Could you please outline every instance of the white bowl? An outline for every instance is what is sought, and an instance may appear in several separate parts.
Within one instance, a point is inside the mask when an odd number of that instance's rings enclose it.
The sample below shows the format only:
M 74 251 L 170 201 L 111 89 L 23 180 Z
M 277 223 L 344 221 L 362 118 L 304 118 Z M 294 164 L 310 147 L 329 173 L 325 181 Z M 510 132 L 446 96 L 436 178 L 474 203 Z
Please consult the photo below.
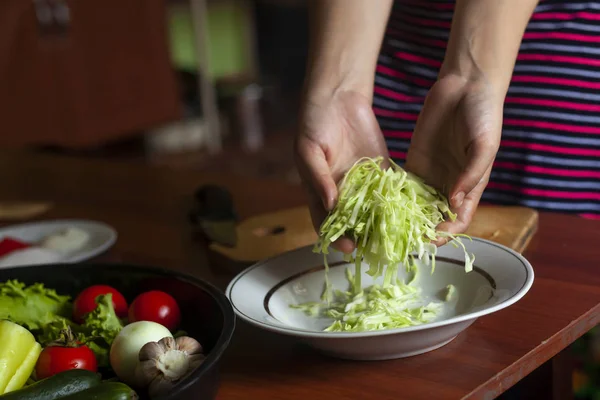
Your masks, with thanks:
M 430 267 L 419 264 L 419 271 L 413 285 L 421 287 L 425 302 L 432 300 L 444 301 L 443 311 L 433 321 L 420 325 L 394 329 L 362 332 L 323 332 L 332 320 L 309 316 L 289 305 L 319 300 L 323 287 L 324 278 L 323 255 L 312 253 L 312 247 L 304 247 L 258 263 L 245 270 L 232 280 L 226 290 L 226 294 L 240 318 L 260 328 L 300 339 L 326 354 L 341 358 L 357 360 L 380 360 L 406 357 L 424 353 L 438 348 L 448 343 L 469 326 L 479 317 L 499 311 L 515 303 L 527 293 L 534 281 L 534 272 L 530 264 L 523 256 L 508 248 L 490 241 L 474 238 L 472 242 L 464 240 L 468 251 L 475 254 L 475 266 L 472 272 L 464 273 L 464 251 L 451 245 L 446 245 L 438 249 L 435 271 L 432 275 Z M 345 263 L 341 253 L 332 252 L 328 257 L 330 279 L 334 288 L 345 290 L 348 286 L 344 271 L 346 266 L 354 272 L 354 265 Z M 363 264 L 362 271 L 363 287 L 374 283 L 381 283 L 380 279 L 374 280 L 366 272 L 368 268 Z M 442 297 L 448 284 L 456 286 L 456 295 L 446 303 Z M 402 266 L 399 270 L 399 278 L 405 278 L 406 271 Z

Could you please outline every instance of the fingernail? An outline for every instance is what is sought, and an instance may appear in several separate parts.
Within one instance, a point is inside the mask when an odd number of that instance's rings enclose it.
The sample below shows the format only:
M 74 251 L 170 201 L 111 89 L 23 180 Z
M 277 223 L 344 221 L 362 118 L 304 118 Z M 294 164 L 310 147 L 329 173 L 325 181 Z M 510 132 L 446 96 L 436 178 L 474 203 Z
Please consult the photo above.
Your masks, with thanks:
M 454 202 L 454 206 L 455 208 L 459 208 L 461 207 L 464 200 L 465 194 L 464 192 L 458 192 L 452 199 L 453 204 Z

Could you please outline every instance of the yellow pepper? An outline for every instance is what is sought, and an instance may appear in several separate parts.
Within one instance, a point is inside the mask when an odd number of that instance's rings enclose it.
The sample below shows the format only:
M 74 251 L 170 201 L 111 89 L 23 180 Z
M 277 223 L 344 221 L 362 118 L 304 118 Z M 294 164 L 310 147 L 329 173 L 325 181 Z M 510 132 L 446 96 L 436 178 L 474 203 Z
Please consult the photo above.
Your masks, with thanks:
M 0 320 L 0 394 L 7 393 L 22 388 L 27 381 L 35 367 L 38 358 L 42 350 L 41 345 L 36 341 L 34 336 L 25 328 L 12 322 L 5 320 Z

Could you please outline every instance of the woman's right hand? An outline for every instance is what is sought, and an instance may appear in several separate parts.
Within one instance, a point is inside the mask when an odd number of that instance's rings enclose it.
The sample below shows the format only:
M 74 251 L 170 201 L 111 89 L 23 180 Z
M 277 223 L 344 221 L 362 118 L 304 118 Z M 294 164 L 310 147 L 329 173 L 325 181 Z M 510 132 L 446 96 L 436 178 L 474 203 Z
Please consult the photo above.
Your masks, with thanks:
M 371 100 L 357 91 L 338 91 L 327 95 L 309 95 L 304 102 L 300 125 L 295 144 L 296 163 L 303 183 L 309 195 L 309 206 L 314 227 L 318 233 L 322 222 L 335 205 L 338 197 L 337 184 L 357 160 L 363 157 L 384 156 L 384 161 L 388 161 L 388 151 L 377 121 L 371 107 Z M 333 244 L 338 250 L 348 253 L 354 249 L 354 244 L 349 238 L 344 238 Z

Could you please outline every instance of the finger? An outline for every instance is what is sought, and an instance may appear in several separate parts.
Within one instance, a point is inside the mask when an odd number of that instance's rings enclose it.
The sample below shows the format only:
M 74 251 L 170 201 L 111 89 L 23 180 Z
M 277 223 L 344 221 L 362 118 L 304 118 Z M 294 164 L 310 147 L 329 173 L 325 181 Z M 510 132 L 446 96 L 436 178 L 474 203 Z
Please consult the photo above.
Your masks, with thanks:
M 480 140 L 472 142 L 467 151 L 467 162 L 463 170 L 457 179 L 449 194 L 450 200 L 450 204 L 453 209 L 460 209 L 467 196 L 486 179 L 486 172 L 490 169 L 496 155 L 496 148 L 492 143 Z
M 443 232 L 454 234 L 460 234 L 466 232 L 470 225 L 476 211 L 482 195 L 486 187 L 491 170 L 491 165 L 484 175 L 484 179 L 465 197 L 460 207 L 454 211 L 457 215 L 455 221 L 446 221 L 438 225 L 437 230 Z M 448 243 L 448 238 L 441 237 L 434 243 L 438 246 Z
M 311 217 L 312 223 L 316 232 L 320 235 L 320 227 L 323 222 L 327 216 L 327 212 L 323 207 L 322 203 L 319 197 L 313 191 L 309 195 L 309 206 Z M 332 243 L 332 247 L 337 250 L 345 253 L 349 254 L 353 252 L 355 248 L 355 244 L 349 237 L 343 237 Z
M 337 187 L 333 177 L 323 149 L 316 143 L 305 140 L 298 145 L 297 153 L 300 159 L 299 165 L 302 170 L 301 173 L 306 182 L 317 194 L 321 203 L 326 211 L 332 210 L 335 204 L 337 196 Z

